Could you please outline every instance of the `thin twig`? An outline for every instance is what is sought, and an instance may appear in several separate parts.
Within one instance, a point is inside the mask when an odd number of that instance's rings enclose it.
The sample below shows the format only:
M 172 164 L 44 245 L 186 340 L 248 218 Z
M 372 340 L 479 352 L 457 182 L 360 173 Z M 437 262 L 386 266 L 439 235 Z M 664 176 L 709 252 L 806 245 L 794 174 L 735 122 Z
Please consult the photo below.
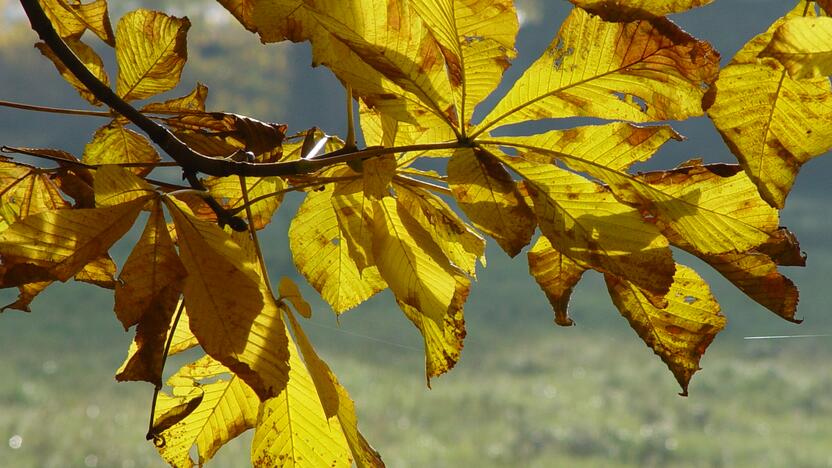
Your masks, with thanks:
M 29 156 L 82 167 L 93 170 L 105 165 L 113 165 L 126 168 L 165 167 L 179 167 L 178 163 L 169 161 L 147 162 L 114 163 L 102 164 L 91 164 L 76 160 L 65 159 L 60 157 L 38 152 L 30 151 L 24 148 L 14 147 L 4 145 L 0 147 L 0 152 L 12 154 L 21 154 Z
M 159 377 L 159 382 L 155 386 L 151 406 L 148 431 L 146 435 L 147 440 L 155 439 L 158 435 L 154 431 L 154 422 L 155 410 L 159 392 L 162 387 L 162 380 L 164 369 L 174 335 L 184 308 L 184 299 L 179 304 L 175 313 L 175 315 L 163 353 L 162 360 L 162 368 Z
M 60 114 L 91 116 L 109 118 L 113 118 L 114 116 L 111 112 L 75 109 L 61 108 L 27 104 L 14 102 L 10 101 L 0 100 L 0 106 L 32 111 Z

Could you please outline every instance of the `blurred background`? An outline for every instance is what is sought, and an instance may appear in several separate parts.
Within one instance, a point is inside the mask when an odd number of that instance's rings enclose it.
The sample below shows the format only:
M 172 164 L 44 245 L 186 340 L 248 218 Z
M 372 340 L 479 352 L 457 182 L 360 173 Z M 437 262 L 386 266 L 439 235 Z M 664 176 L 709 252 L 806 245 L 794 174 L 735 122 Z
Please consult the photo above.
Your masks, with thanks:
M 832 466 L 832 320 L 829 313 L 832 267 L 832 219 L 829 214 L 832 157 L 822 157 L 805 164 L 781 220 L 795 232 L 808 256 L 808 267 L 784 269 L 801 290 L 800 325 L 787 323 L 741 294 L 705 264 L 679 253 L 676 259 L 697 269 L 710 283 L 730 322 L 707 352 L 685 398 L 663 363 L 643 344 L 611 304 L 600 276 L 589 273 L 574 294 L 571 311 L 578 325 L 569 329 L 554 326 L 549 304 L 528 273 L 524 253 L 512 260 L 490 242 L 487 268 L 481 270 L 465 310 L 469 333 L 461 361 L 451 373 L 433 381 L 433 391 L 425 388 L 421 337 L 385 292 L 337 320 L 312 289 L 303 289 L 316 311 L 306 330 L 356 402 L 362 431 L 391 467 L 440 466 Z M 87 285 L 58 283 L 36 299 L 30 315 L 11 310 L 0 315 L 0 467 L 130 467 L 164 466 L 151 443 L 144 441 L 153 386 L 145 383 L 116 383 L 113 377 L 132 339 L 112 314 L 112 292 Z M 208 109 L 235 112 L 268 121 L 288 123 L 291 133 L 317 125 L 329 133 L 344 135 L 343 89 L 325 68 L 312 69 L 308 45 L 263 45 L 216 4 L 206 0 L 111 1 L 113 25 L 124 11 L 141 6 L 190 17 L 189 59 L 180 87 L 164 97 L 186 94 L 198 80 L 210 87 Z M 16 1 L 0 0 L 0 100 L 69 108 L 89 107 L 32 46 L 36 39 Z M 742 45 L 794 5 L 784 0 L 724 0 L 673 18 L 690 33 L 713 42 L 726 63 Z M 61 148 L 79 156 L 102 119 L 29 112 L 0 107 L 0 144 Z M 522 27 L 517 45 L 520 54 L 508 72 L 499 96 L 548 45 L 571 6 L 566 1 L 518 0 Z M 696 156 L 715 163 L 735 160 L 705 117 L 671 124 L 689 140 L 668 143 L 646 168 L 669 168 Z M 289 196 L 262 237 L 273 278 L 288 274 L 305 286 L 293 267 L 285 232 L 301 197 Z M 247 465 L 250 432 L 221 449 L 211 466 L 234 467 Z M 111 251 L 118 264 L 126 258 L 132 234 Z M 523 132 L 572 124 L 549 121 L 518 129 Z M 746 341 L 745 336 L 828 335 Z M 97 46 L 115 76 L 111 50 Z M 12 302 L 17 290 L 2 290 L 0 304 Z M 171 373 L 188 355 L 167 365 Z

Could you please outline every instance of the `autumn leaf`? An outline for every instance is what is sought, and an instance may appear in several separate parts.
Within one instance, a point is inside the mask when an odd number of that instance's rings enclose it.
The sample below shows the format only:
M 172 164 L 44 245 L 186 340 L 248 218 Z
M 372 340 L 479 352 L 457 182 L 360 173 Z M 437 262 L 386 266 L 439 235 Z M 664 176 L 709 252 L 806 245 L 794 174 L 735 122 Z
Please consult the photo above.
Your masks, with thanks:
M 192 330 L 207 353 L 228 367 L 254 389 L 263 400 L 277 394 L 285 386 L 287 367 L 286 343 L 282 336 L 284 326 L 275 303 L 269 293 L 256 263 L 251 262 L 242 247 L 216 225 L 194 217 L 187 208 L 170 198 L 164 198 L 165 203 L 173 219 L 177 234 L 180 257 L 187 273 L 183 292 Z
M 97 0 L 87 3 L 71 0 L 38 0 L 44 11 L 60 36 L 65 39 L 78 39 L 88 29 L 106 43 L 112 46 L 115 41 L 108 14 L 107 0 Z
M 257 420 L 251 453 L 252 466 L 314 466 L 347 467 L 352 466 L 351 450 L 336 415 L 326 415 L 312 377 L 300 357 L 294 340 L 289 343 L 289 381 L 280 394 L 266 401 L 261 405 Z
M 471 135 L 476 136 L 490 129 L 518 122 L 549 118 L 581 116 L 642 122 L 646 121 L 680 119 L 701 115 L 700 101 L 703 94 L 703 86 L 717 78 L 719 56 L 707 42 L 698 41 L 664 18 L 622 23 L 609 23 L 576 7 L 563 24 L 558 35 L 546 51 L 520 78 Z
M 141 108 L 142 112 L 163 114 L 176 113 L 205 112 L 205 104 L 208 93 L 208 87 L 198 82 L 193 91 L 187 95 L 182 97 L 170 99 L 159 103 L 150 103 Z
M 337 418 L 337 427 L 343 432 L 355 462 L 359 468 L 384 466 L 380 456 L 369 444 L 359 431 L 357 425 L 357 418 L 354 403 L 327 364 L 320 358 L 298 322 L 291 313 L 288 313 L 289 321 L 310 376 L 314 384 L 325 415 L 331 421 Z
M 795 79 L 816 78 L 823 76 L 832 75 L 832 18 L 826 17 L 792 17 L 778 26 L 768 46 L 762 52 L 759 57 L 772 57 L 781 62 Z
M 379 271 L 395 296 L 398 303 L 408 317 L 424 336 L 427 378 L 436 377 L 451 369 L 457 362 L 462 348 L 465 331 L 462 306 L 470 288 L 470 280 L 457 268 L 451 264 L 427 232 L 393 197 L 386 197 L 377 202 L 373 240 L 373 253 Z
M 145 163 L 150 164 L 160 161 L 160 156 L 145 137 L 123 126 L 116 121 L 98 129 L 94 135 L 92 141 L 86 145 L 84 151 L 83 162 L 94 165 L 103 164 L 138 163 Z M 153 167 L 134 167 L 129 170 L 139 175 L 147 175 Z
M 380 275 L 376 267 L 372 266 L 360 271 L 349 253 L 346 241 L 331 201 L 333 190 L 331 184 L 325 190 L 308 192 L 289 228 L 289 243 L 294 263 L 306 279 L 320 294 L 336 313 L 342 313 L 356 306 L 387 287 Z
M 719 306 L 706 283 L 691 269 L 682 265 L 677 265 L 673 283 L 667 295 L 668 306 L 664 309 L 657 309 L 633 284 L 610 275 L 605 275 L 609 291 L 615 305 L 637 333 L 670 368 L 683 390 L 682 395 L 687 395 L 688 384 L 692 376 L 699 368 L 699 360 L 717 333 L 724 328 L 726 321 L 725 317 L 721 315 Z
M 278 290 L 280 295 L 280 299 L 287 299 L 292 304 L 296 311 L 306 318 L 310 318 L 312 313 L 310 304 L 304 300 L 297 285 L 292 280 L 287 277 L 282 277 L 279 284 Z
M 501 160 L 524 178 L 534 201 L 534 210 L 542 232 L 557 250 L 584 268 L 591 268 L 625 278 L 657 296 L 663 296 L 670 285 L 674 269 L 674 264 L 668 241 L 653 224 L 646 223 L 637 210 L 618 201 L 610 191 L 599 185 L 551 164 L 536 161 L 523 157 L 500 156 Z
M 110 255 L 105 255 L 86 264 L 73 278 L 77 281 L 84 282 L 108 289 L 115 289 L 117 283 L 115 278 L 116 266 Z
M 6 229 L 12 224 L 20 219 L 45 211 L 61 209 L 70 206 L 61 196 L 59 189 L 46 171 L 0 159 L 0 233 Z
M 198 360 L 183 367 L 167 381 L 168 385 L 172 388 L 173 394 L 159 393 L 154 419 L 154 429 L 159 442 L 157 446 L 161 456 L 174 467 L 190 467 L 194 465 L 190 452 L 196 445 L 197 462 L 200 466 L 211 458 L 226 443 L 255 425 L 260 402 L 257 394 L 229 369 L 209 356 L 204 356 Z M 163 424 L 163 416 L 169 416 L 172 409 L 180 408 L 198 396 L 199 400 L 191 412 L 179 412 L 186 415 L 174 424 Z
M 505 168 L 491 154 L 466 148 L 455 151 L 448 163 L 448 183 L 460 207 L 476 227 L 492 237 L 508 255 L 515 256 L 530 242 L 535 229 L 535 224 L 532 211 L 518 192 L 517 185 Z
M 826 77 L 812 79 L 798 80 L 790 76 L 785 66 L 775 59 L 761 56 L 781 25 L 800 17 L 806 12 L 813 11 L 801 2 L 791 13 L 775 22 L 768 31 L 751 40 L 720 73 L 719 78 L 703 101 L 703 106 L 725 141 L 747 173 L 757 186 L 763 198 L 773 206 L 782 208 L 801 166 L 810 159 L 826 152 L 832 145 L 832 86 Z
M 106 165 L 100 167 L 96 172 L 94 183 L 95 197 L 96 206 L 102 207 L 107 206 L 114 206 L 139 199 L 143 198 L 145 199 L 155 193 L 152 186 L 128 170 L 115 165 Z
M 94 76 L 105 85 L 109 85 L 109 79 L 102 60 L 98 54 L 89 46 L 79 40 L 67 39 L 66 42 L 68 46 Z M 75 76 L 72 72 L 67 69 L 50 48 L 44 42 L 35 43 L 35 46 L 39 51 L 53 63 L 63 78 L 78 91 L 83 98 L 95 106 L 101 106 L 102 104 Z
M 186 35 L 191 23 L 187 18 L 178 18 L 150 10 L 138 9 L 123 16 L 116 27 L 116 58 L 119 68 L 119 72 L 116 87 L 118 95 L 127 101 L 144 99 L 174 88 L 178 84 L 183 67 L 187 59 L 186 42 Z
M 274 177 L 244 177 L 248 199 L 252 200 L 262 197 L 259 201 L 248 204 L 252 217 L 251 221 L 256 230 L 263 229 L 271 220 L 274 214 L 282 203 L 283 195 L 280 191 L 286 189 L 286 185 L 282 178 Z M 229 210 L 242 209 L 245 204 L 240 178 L 236 175 L 227 177 L 208 177 L 203 181 L 210 194 Z
M 613 21 L 637 19 L 648 19 L 678 13 L 712 3 L 714 0 L 568 0 L 572 3 L 592 13 Z
M 575 325 L 568 311 L 568 306 L 574 288 L 587 270 L 556 250 L 545 236 L 541 236 L 529 251 L 528 256 L 529 271 L 543 291 L 553 308 L 555 316 L 555 323 L 561 326 Z

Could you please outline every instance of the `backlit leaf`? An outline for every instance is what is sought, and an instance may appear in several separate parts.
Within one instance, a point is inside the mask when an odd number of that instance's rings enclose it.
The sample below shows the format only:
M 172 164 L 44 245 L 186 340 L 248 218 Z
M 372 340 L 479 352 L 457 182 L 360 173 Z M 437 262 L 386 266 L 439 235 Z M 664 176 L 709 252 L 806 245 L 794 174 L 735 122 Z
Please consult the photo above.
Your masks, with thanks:
M 126 169 L 113 165 L 106 165 L 100 167 L 96 172 L 94 182 L 95 198 L 96 206 L 112 206 L 147 197 L 155 193 L 152 186 Z
M 777 28 L 770 43 L 761 53 L 760 57 L 773 57 L 782 63 L 787 69 L 792 77 L 796 79 L 811 78 L 832 75 L 832 18 L 826 17 L 794 17 L 787 20 Z
M 548 238 L 542 235 L 528 252 L 529 271 L 543 291 L 553 308 L 555 316 L 555 323 L 561 326 L 570 326 L 574 323 L 568 312 L 568 305 L 574 288 L 580 280 L 586 270 L 566 256 L 555 250 Z
M 703 105 L 728 146 L 756 185 L 764 199 L 774 206 L 782 208 L 800 167 L 808 160 L 824 153 L 832 146 L 832 86 L 826 77 L 802 80 L 795 80 L 778 60 L 758 57 L 779 26 L 800 16 L 804 7 L 799 5 L 790 14 L 774 23 L 769 31 L 750 41 L 728 66 L 721 71 L 719 79 L 703 101 Z
M 260 401 L 256 393 L 229 369 L 209 356 L 205 356 L 183 367 L 167 381 L 168 385 L 172 387 L 173 394 L 159 393 L 154 420 L 154 427 L 159 432 L 158 436 L 163 443 L 158 449 L 162 457 L 170 464 L 177 467 L 192 467 L 195 462 L 190 455 L 191 450 L 195 445 L 198 456 L 197 462 L 200 466 L 211 458 L 226 443 L 255 425 Z M 162 416 L 169 414 L 170 410 L 179 407 L 195 394 L 199 395 L 202 391 L 198 406 L 178 422 L 166 429 L 160 425 Z
M 94 260 L 86 265 L 75 275 L 74 280 L 96 285 L 103 288 L 110 289 L 115 289 L 116 285 L 115 275 L 116 271 L 116 266 L 110 255 L 105 255 Z
M 16 164 L 12 162 L 0 159 L 0 233 L 17 220 L 41 212 L 68 207 L 69 205 L 61 196 L 59 190 L 47 172 L 26 165 Z
M 128 101 L 144 99 L 172 89 L 178 84 L 183 67 L 187 58 L 186 35 L 191 23 L 187 18 L 178 18 L 153 11 L 140 9 L 126 14 L 120 20 L 116 29 L 116 57 L 119 68 L 116 90 L 119 96 Z
M 369 444 L 358 430 L 354 403 L 345 389 L 326 363 L 318 356 L 303 330 L 292 314 L 288 314 L 289 320 L 308 371 L 316 389 L 326 416 L 331 420 L 336 417 L 340 429 L 344 434 L 354 459 L 359 468 L 384 466 L 380 456 Z
M 296 284 L 290 279 L 285 276 L 281 278 L 278 289 L 281 299 L 287 299 L 294 306 L 295 310 L 306 318 L 310 318 L 312 313 L 310 304 L 304 300 Z
M 84 151 L 83 162 L 90 164 L 150 163 L 158 162 L 160 157 L 147 138 L 117 123 L 114 122 L 98 129 L 94 135 L 92 141 L 86 145 Z M 128 169 L 132 172 L 141 175 L 145 175 L 151 171 L 152 167 L 136 167 Z
M 716 335 L 723 329 L 726 323 L 725 317 L 721 315 L 719 306 L 706 283 L 691 269 L 682 265 L 677 265 L 673 283 L 666 297 L 669 305 L 664 309 L 658 309 L 651 304 L 640 290 L 632 284 L 610 275 L 605 276 L 610 294 L 617 308 L 643 340 L 670 368 L 683 390 L 682 395 L 686 395 L 689 381 L 692 376 L 699 368 L 699 360 Z
M 141 108 L 143 112 L 164 114 L 173 113 L 205 112 L 205 103 L 208 93 L 208 87 L 198 82 L 195 89 L 187 95 L 179 98 L 170 99 L 160 103 L 151 103 Z
M 557 250 L 584 268 L 591 268 L 625 278 L 657 296 L 663 296 L 670 285 L 675 265 L 667 240 L 654 225 L 644 221 L 637 210 L 618 201 L 609 190 L 577 175 L 559 168 L 552 164 L 537 162 L 526 158 L 501 156 L 502 160 L 525 179 L 534 202 L 534 208 L 541 230 Z
M 208 177 L 203 181 L 210 194 L 228 209 L 236 209 L 245 206 L 240 177 L 235 176 L 227 177 Z M 272 217 L 279 207 L 283 199 L 283 194 L 272 195 L 249 205 L 251 210 L 252 220 L 255 229 L 262 229 L 271 221 Z M 249 201 L 262 196 L 273 194 L 286 188 L 285 182 L 280 177 L 245 177 L 245 182 Z M 241 212 L 242 216 L 246 214 L 245 210 Z
M 530 241 L 535 229 L 534 214 L 518 192 L 516 183 L 502 165 L 492 156 L 484 152 L 465 148 L 455 151 L 448 163 L 448 183 L 460 207 L 476 227 L 495 239 L 502 249 L 511 256 L 517 255 Z
M 624 23 L 609 23 L 576 7 L 564 23 L 558 35 L 538 61 L 532 65 L 478 127 L 477 134 L 490 128 L 523 121 L 572 116 L 595 117 L 638 122 L 658 120 L 682 119 L 702 114 L 700 104 L 704 85 L 713 81 L 718 70 L 719 56 L 708 43 L 696 40 L 668 20 L 661 18 Z
M 94 209 L 58 210 L 42 212 L 19 220 L 0 234 L 0 253 L 5 263 L 29 263 L 48 268 L 57 280 L 66 281 L 80 271 L 87 263 L 105 254 L 113 244 L 129 230 L 147 200 L 142 198 L 124 204 Z
M 340 426 L 336 415 L 327 415 L 313 380 L 299 355 L 296 344 L 291 340 L 289 348 L 289 382 L 280 394 L 264 402 L 261 406 L 252 443 L 251 458 L 253 466 L 263 467 L 282 466 L 302 466 L 351 467 L 352 461 L 350 447 Z
M 451 264 L 426 230 L 393 197 L 386 197 L 376 203 L 373 253 L 380 273 L 390 287 L 400 306 L 408 317 L 419 329 L 424 337 L 427 379 L 438 376 L 452 368 L 458 360 L 462 348 L 465 331 L 462 306 L 470 288 L 470 282 L 461 271 Z
M 115 314 L 126 329 L 138 323 L 135 342 L 138 346 L 136 358 L 131 360 L 132 365 L 127 367 L 117 375 L 117 380 L 140 379 L 161 385 L 162 355 L 171 320 L 179 298 L 186 273 L 177 255 L 162 212 L 160 204 L 157 200 L 154 204 L 142 235 L 130 254 L 121 271 L 115 293 Z
M 46 14 L 60 36 L 65 39 L 78 39 L 87 28 L 109 45 L 114 45 L 114 37 L 108 14 L 107 0 L 97 0 L 87 3 L 71 0 L 38 0 Z
M 449 82 L 453 93 L 454 101 L 464 124 L 470 123 L 475 107 L 495 89 L 516 54 L 514 45 L 519 26 L 513 2 L 506 0 L 466 0 L 462 1 L 448 0 L 419 0 L 411 3 L 435 38 L 444 57 Z
M 84 65 L 99 81 L 109 86 L 109 79 L 102 60 L 98 54 L 90 47 L 81 41 L 68 38 L 65 42 Z M 39 51 L 53 63 L 63 78 L 78 91 L 81 96 L 93 105 L 101 106 L 102 104 L 75 76 L 52 51 L 45 43 L 39 42 L 34 45 Z
M 431 226 L 428 230 L 433 240 L 453 264 L 473 278 L 476 278 L 476 264 L 478 259 L 485 264 L 485 240 L 476 233 L 440 198 L 425 190 L 411 187 L 406 185 L 396 184 L 396 190 L 397 198 L 401 206 L 422 226 Z
M 590 12 L 601 16 L 609 20 L 645 19 L 677 13 L 712 3 L 714 0 L 568 0 L 572 3 Z
M 346 241 L 331 202 L 332 186 L 323 191 L 312 191 L 307 194 L 289 228 L 289 242 L 293 260 L 298 269 L 312 286 L 319 292 L 324 300 L 338 313 L 344 312 L 363 302 L 387 287 L 376 267 L 372 266 L 360 271 L 349 253 Z

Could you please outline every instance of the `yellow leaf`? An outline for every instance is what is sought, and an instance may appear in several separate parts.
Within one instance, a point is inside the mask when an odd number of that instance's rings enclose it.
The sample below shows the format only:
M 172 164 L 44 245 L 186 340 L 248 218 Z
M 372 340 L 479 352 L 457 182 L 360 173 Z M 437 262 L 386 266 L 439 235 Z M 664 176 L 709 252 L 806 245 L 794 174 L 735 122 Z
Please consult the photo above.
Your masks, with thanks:
M 350 253 L 358 268 L 362 270 L 374 264 L 372 255 L 373 219 L 373 201 L 389 194 L 389 186 L 396 170 L 396 160 L 391 156 L 371 159 L 362 162 L 363 169 L 360 177 L 354 180 L 335 183 L 331 201 L 337 217 L 340 229 L 344 236 Z
M 433 115 L 426 115 L 421 117 L 418 123 L 409 123 L 383 113 L 376 109 L 371 109 L 362 101 L 359 105 L 359 116 L 362 133 L 367 146 L 373 146 L 396 147 L 419 144 L 452 141 L 456 139 L 453 129 L 443 123 L 440 119 Z M 402 165 L 404 159 L 414 158 L 418 156 L 443 156 L 447 154 L 447 150 L 435 151 L 411 152 L 398 157 L 398 164 Z
M 796 79 L 815 78 L 823 76 L 832 75 L 832 18 L 826 17 L 794 17 L 788 19 L 777 28 L 770 42 L 760 55 L 762 57 L 773 57 L 782 63 L 787 69 L 792 77 Z
M 79 40 L 71 39 L 66 39 L 65 42 L 84 65 L 97 79 L 109 87 L 109 79 L 102 60 L 98 54 L 90 47 Z M 63 78 L 78 91 L 83 98 L 95 106 L 101 106 L 102 104 L 75 76 L 52 51 L 44 42 L 35 43 L 36 48 L 53 63 Z
M 198 82 L 195 89 L 187 95 L 179 98 L 170 99 L 160 103 L 151 103 L 141 108 L 142 112 L 163 114 L 174 113 L 205 112 L 205 103 L 208 93 L 208 87 Z
M 110 255 L 105 255 L 96 259 L 84 266 L 74 277 L 75 280 L 92 284 L 109 289 L 115 289 L 116 285 L 115 275 L 116 271 L 116 266 Z
M 425 345 L 427 379 L 438 376 L 452 368 L 459 358 L 465 332 L 462 308 L 470 287 L 470 282 L 461 271 L 451 264 L 427 232 L 428 227 L 422 227 L 393 197 L 386 197 L 377 202 L 375 213 L 375 225 L 373 241 L 373 253 L 380 273 L 390 287 L 403 311 L 422 333 Z
M 43 281 L 41 282 L 32 282 L 24 284 L 18 287 L 19 291 L 18 297 L 15 301 L 0 308 L 0 312 L 2 312 L 9 308 L 26 312 L 31 312 L 29 306 L 36 296 L 52 283 L 52 281 Z
M 94 182 L 95 198 L 96 205 L 100 207 L 117 205 L 141 198 L 146 198 L 155 193 L 153 187 L 143 180 L 126 169 L 113 165 L 106 165 L 98 168 L 95 174 Z
M 465 1 L 443 0 L 419 0 L 411 3 L 437 41 L 445 61 L 445 65 L 455 104 L 465 125 L 469 124 L 476 105 L 486 98 L 500 83 L 503 73 L 516 55 L 514 45 L 519 26 L 513 2 L 508 0 L 469 0 Z
M 714 0 L 568 0 L 572 3 L 594 14 L 600 15 L 606 19 L 613 21 L 635 19 L 644 19 L 678 13 L 712 3 Z
M 187 112 L 176 116 L 164 119 L 164 123 L 178 132 L 190 131 L 202 136 L 203 144 L 205 139 L 214 140 L 213 146 L 223 144 L 227 147 L 233 148 L 231 152 L 216 154 L 226 157 L 231 156 L 234 150 L 243 150 L 251 152 L 261 160 L 265 157 L 269 160 L 276 160 L 280 158 L 282 151 L 281 145 L 284 139 L 287 125 L 261 121 L 248 117 L 231 113 L 215 112 L 202 113 L 198 112 Z M 207 154 L 216 155 L 209 150 Z
M 297 42 L 310 40 L 312 47 L 314 63 L 328 66 L 342 82 L 350 83 L 355 94 L 363 99 L 367 104 L 401 120 L 416 124 L 424 114 L 432 114 L 442 121 L 442 125 L 457 127 L 459 120 L 454 103 L 442 52 L 431 33 L 413 11 L 409 3 L 380 0 L 358 1 L 327 0 L 321 1 L 299 0 L 255 0 L 251 6 L 251 14 L 238 16 L 249 30 L 258 31 L 263 42 L 274 42 L 288 39 Z M 240 2 L 226 1 L 224 5 L 231 11 L 239 11 Z
M 122 269 L 115 292 L 115 314 L 126 329 L 138 323 L 136 339 L 137 349 L 136 358 L 129 361 L 133 364 L 117 374 L 117 380 L 145 380 L 161 385 L 162 356 L 171 320 L 179 298 L 186 273 L 175 251 L 159 202 L 155 201 L 146 225 L 141 237 L 134 247 Z
M 804 80 L 796 80 L 790 77 L 783 66 L 773 59 L 766 59 L 761 63 L 731 65 L 723 69 L 705 103 L 709 115 L 729 147 L 758 188 L 765 200 L 781 209 L 801 166 L 810 159 L 826 152 L 832 145 L 832 88 L 827 78 Z
M 58 189 L 48 173 L 42 170 L 0 159 L 0 233 L 19 219 L 45 211 L 54 210 L 70 206 L 62 197 Z
M 95 0 L 89 3 L 71 0 L 38 0 L 60 36 L 65 39 L 78 39 L 88 29 L 98 36 L 103 41 L 112 46 L 115 40 L 113 34 L 108 14 L 107 0 Z
M 228 209 L 242 208 L 245 204 L 239 176 L 230 176 L 228 177 L 208 177 L 203 181 L 210 194 Z M 286 186 L 284 180 L 278 177 L 245 177 L 245 182 L 249 201 L 284 190 Z M 263 229 L 270 221 L 282 202 L 283 194 L 281 193 L 273 196 L 269 196 L 251 204 L 252 223 L 256 229 Z M 247 214 L 243 210 L 242 215 Z
M 387 287 L 376 267 L 372 266 L 360 271 L 349 253 L 346 241 L 331 202 L 333 191 L 331 184 L 323 191 L 312 191 L 307 194 L 289 228 L 289 243 L 295 265 L 307 280 L 321 295 L 324 300 L 338 313 L 344 312 L 363 302 Z
M 285 276 L 281 278 L 278 289 L 281 299 L 287 299 L 291 302 L 295 309 L 297 311 L 306 318 L 310 318 L 312 313 L 310 304 L 304 300 L 296 284 L 289 278 Z
M 95 133 L 92 140 L 85 147 L 83 161 L 88 164 L 157 163 L 160 159 L 159 155 L 147 139 L 143 136 L 117 123 L 113 122 L 98 129 Z M 153 167 L 135 167 L 128 170 L 139 175 L 147 175 Z
M 209 356 L 205 356 L 181 369 L 167 381 L 173 390 L 173 396 L 159 392 L 153 426 L 159 430 L 157 446 L 161 456 L 174 467 L 190 467 L 195 464 L 190 455 L 191 450 L 195 445 L 198 456 L 197 463 L 201 466 L 210 459 L 226 443 L 255 425 L 260 401 L 256 393 L 229 369 Z M 164 430 L 165 416 L 170 417 L 171 411 L 178 409 L 180 415 L 187 414 L 180 420 Z M 180 409 L 201 394 L 201 402 L 189 413 Z
M 260 275 L 256 261 L 252 262 L 242 247 L 216 225 L 196 218 L 172 198 L 164 198 L 166 205 L 173 218 L 177 234 L 180 257 L 187 273 L 184 285 L 185 304 L 188 310 L 191 330 L 207 353 L 228 367 L 248 384 L 264 399 L 279 393 L 286 383 L 287 361 L 286 341 L 279 312 Z
M 699 368 L 699 360 L 716 335 L 724 328 L 726 321 L 706 282 L 699 277 L 692 269 L 682 265 L 677 265 L 673 284 L 667 295 L 668 306 L 664 309 L 656 309 L 633 284 L 610 275 L 605 276 L 610 294 L 617 308 L 643 340 L 670 368 L 683 390 L 682 395 L 687 395 L 688 384 L 692 376 Z
M 434 241 L 452 263 L 473 278 L 476 278 L 476 263 L 478 259 L 485 265 L 485 240 L 476 233 L 440 198 L 425 190 L 411 187 L 406 185 L 396 184 L 396 192 L 399 203 L 420 225 L 430 227 L 428 231 Z
M 529 271 L 546 295 L 553 308 L 555 316 L 555 323 L 561 326 L 570 326 L 575 325 L 568 312 L 568 305 L 574 288 L 587 270 L 556 250 L 545 236 L 541 236 L 528 253 Z
M 303 330 L 292 314 L 288 314 L 290 324 L 297 341 L 308 371 L 317 391 L 326 417 L 332 421 L 336 416 L 338 426 L 343 433 L 345 437 L 358 468 L 384 466 L 380 456 L 369 444 L 358 430 L 354 403 L 345 389 L 326 363 L 318 356 Z
M 517 186 L 511 176 L 493 156 L 485 152 L 464 148 L 455 151 L 447 165 L 448 183 L 461 209 L 476 227 L 495 239 L 502 249 L 511 256 L 517 255 L 530 241 L 535 229 L 534 215 L 517 190 Z
M 524 178 L 534 201 L 534 208 L 541 230 L 557 250 L 582 267 L 591 268 L 625 278 L 657 296 L 663 296 L 669 288 L 675 267 L 668 241 L 654 225 L 644 221 L 637 210 L 618 201 L 609 190 L 582 177 L 559 168 L 553 164 L 537 162 L 523 157 L 511 157 L 500 155 L 501 160 Z
M 300 357 L 295 342 L 290 340 L 289 350 L 290 356 L 289 382 L 280 394 L 264 402 L 261 406 L 252 443 L 251 458 L 253 466 L 261 467 L 288 466 L 331 467 L 351 467 L 352 461 L 350 447 L 336 417 L 326 415 L 312 378 Z
M 145 197 L 122 204 L 103 208 L 46 211 L 21 219 L 0 234 L 0 253 L 5 263 L 19 263 L 26 262 L 48 268 L 55 278 L 61 281 L 65 281 L 71 278 L 92 260 L 104 255 L 114 243 L 127 232 L 146 203 Z
M 704 93 L 703 86 L 716 78 L 720 56 L 708 43 L 696 40 L 668 20 L 661 18 L 624 23 L 609 23 L 576 7 L 564 23 L 558 35 L 541 58 L 528 69 L 473 134 L 475 136 L 493 127 L 531 120 L 574 116 L 603 118 L 638 122 L 660 120 L 683 119 L 702 114 L 700 102 Z
M 669 171 L 662 171 L 644 174 L 636 179 L 615 182 L 618 184 L 629 184 L 627 188 L 615 189 L 621 197 L 641 199 L 647 212 L 654 216 L 663 231 L 669 230 L 668 237 L 681 236 L 695 251 L 707 254 L 736 253 L 745 252 L 767 241 L 772 233 L 778 228 L 779 220 L 778 212 L 762 200 L 748 177 L 737 166 L 719 165 L 702 166 L 698 161 L 693 164 Z
M 178 18 L 150 10 L 138 9 L 123 16 L 117 25 L 115 50 L 119 69 L 116 89 L 119 96 L 128 101 L 144 99 L 172 89 L 178 84 L 183 67 L 187 58 L 186 35 L 191 23 L 187 18 Z
M 624 171 L 634 164 L 648 160 L 665 143 L 671 139 L 682 140 L 682 136 L 677 133 L 669 126 L 641 126 L 620 122 L 601 125 L 593 125 L 576 127 L 566 130 L 556 130 L 529 136 L 503 136 L 496 138 L 480 138 L 480 143 L 486 145 L 509 146 L 524 150 L 530 150 L 562 158 L 568 163 L 573 159 L 588 161 L 611 170 Z

